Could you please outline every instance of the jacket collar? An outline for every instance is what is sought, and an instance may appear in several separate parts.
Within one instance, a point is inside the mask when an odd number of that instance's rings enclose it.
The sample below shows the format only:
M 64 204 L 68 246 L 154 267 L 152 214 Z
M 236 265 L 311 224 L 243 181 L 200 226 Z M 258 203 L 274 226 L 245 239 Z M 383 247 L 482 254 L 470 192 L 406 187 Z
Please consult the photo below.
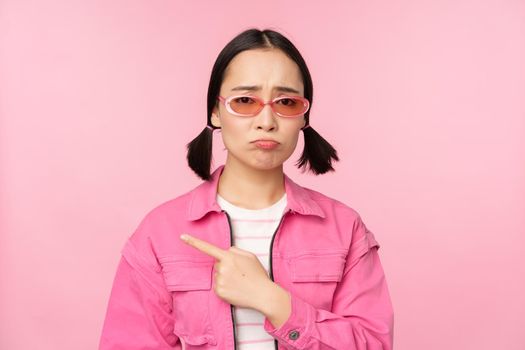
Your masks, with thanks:
M 204 216 L 211 211 L 219 212 L 223 211 L 216 201 L 216 197 L 219 178 L 224 168 L 224 164 L 218 167 L 211 175 L 211 180 L 203 182 L 192 190 L 187 215 L 187 220 L 197 220 Z M 316 215 L 325 219 L 325 214 L 320 206 L 310 196 L 306 189 L 292 181 L 285 173 L 284 175 L 284 182 L 287 199 L 287 205 L 285 208 L 285 212 L 289 210 L 305 215 Z

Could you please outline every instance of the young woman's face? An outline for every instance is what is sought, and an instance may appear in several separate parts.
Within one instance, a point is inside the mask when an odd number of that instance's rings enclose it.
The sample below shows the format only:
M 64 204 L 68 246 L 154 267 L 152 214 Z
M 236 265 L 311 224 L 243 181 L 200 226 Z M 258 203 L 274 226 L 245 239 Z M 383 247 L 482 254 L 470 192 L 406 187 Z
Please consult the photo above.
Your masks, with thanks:
M 258 114 L 252 117 L 237 116 L 229 113 L 222 102 L 216 101 L 220 104 L 214 108 L 211 119 L 214 126 L 220 127 L 223 141 L 228 151 L 228 161 L 238 161 L 254 168 L 266 170 L 281 166 L 285 160 L 291 156 L 295 149 L 300 131 L 305 124 L 305 119 L 304 115 L 294 118 L 281 117 L 274 113 L 270 105 L 266 105 Z M 304 96 L 304 88 L 299 67 L 281 51 L 276 49 L 258 49 L 244 51 L 233 58 L 226 69 L 219 96 L 226 98 L 233 95 L 255 95 L 267 101 L 282 95 Z M 271 149 L 260 148 L 253 142 L 259 139 L 269 139 L 277 141 L 278 145 Z M 276 87 L 286 87 L 294 89 L 299 93 L 278 91 Z M 240 86 L 257 86 L 256 90 L 236 90 Z

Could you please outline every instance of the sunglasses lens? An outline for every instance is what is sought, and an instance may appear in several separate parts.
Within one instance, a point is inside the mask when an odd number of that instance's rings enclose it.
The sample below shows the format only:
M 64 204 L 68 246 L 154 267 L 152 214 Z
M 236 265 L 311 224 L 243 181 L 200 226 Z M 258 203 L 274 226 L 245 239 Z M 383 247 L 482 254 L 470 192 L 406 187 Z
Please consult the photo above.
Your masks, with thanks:
M 230 107 L 237 113 L 241 114 L 250 115 L 255 114 L 259 111 L 261 107 L 257 100 L 248 96 L 238 96 L 240 97 L 233 98 L 230 103 Z
M 275 102 L 274 107 L 276 112 L 286 116 L 293 116 L 305 113 L 307 109 L 307 105 L 300 99 L 292 96 L 288 97 L 285 97 Z

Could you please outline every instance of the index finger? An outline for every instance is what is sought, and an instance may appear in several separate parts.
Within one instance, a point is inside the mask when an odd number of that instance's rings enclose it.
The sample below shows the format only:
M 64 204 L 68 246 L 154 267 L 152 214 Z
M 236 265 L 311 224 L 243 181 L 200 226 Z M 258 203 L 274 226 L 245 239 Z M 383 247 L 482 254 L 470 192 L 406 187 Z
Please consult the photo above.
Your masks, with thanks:
M 219 260 L 225 257 L 227 251 L 220 248 L 206 241 L 192 236 L 187 234 L 182 234 L 180 237 L 184 242 L 209 255 Z

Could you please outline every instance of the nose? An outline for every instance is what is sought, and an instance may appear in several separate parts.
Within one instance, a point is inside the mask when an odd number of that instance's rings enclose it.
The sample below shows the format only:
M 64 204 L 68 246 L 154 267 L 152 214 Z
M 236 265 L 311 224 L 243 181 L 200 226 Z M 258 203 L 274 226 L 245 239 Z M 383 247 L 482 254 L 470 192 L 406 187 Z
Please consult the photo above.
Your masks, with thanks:
M 263 107 L 261 111 L 255 116 L 254 121 L 255 125 L 257 128 L 261 128 L 265 130 L 273 130 L 277 125 L 276 120 L 276 116 L 273 111 L 271 107 L 270 102 L 267 102 Z

